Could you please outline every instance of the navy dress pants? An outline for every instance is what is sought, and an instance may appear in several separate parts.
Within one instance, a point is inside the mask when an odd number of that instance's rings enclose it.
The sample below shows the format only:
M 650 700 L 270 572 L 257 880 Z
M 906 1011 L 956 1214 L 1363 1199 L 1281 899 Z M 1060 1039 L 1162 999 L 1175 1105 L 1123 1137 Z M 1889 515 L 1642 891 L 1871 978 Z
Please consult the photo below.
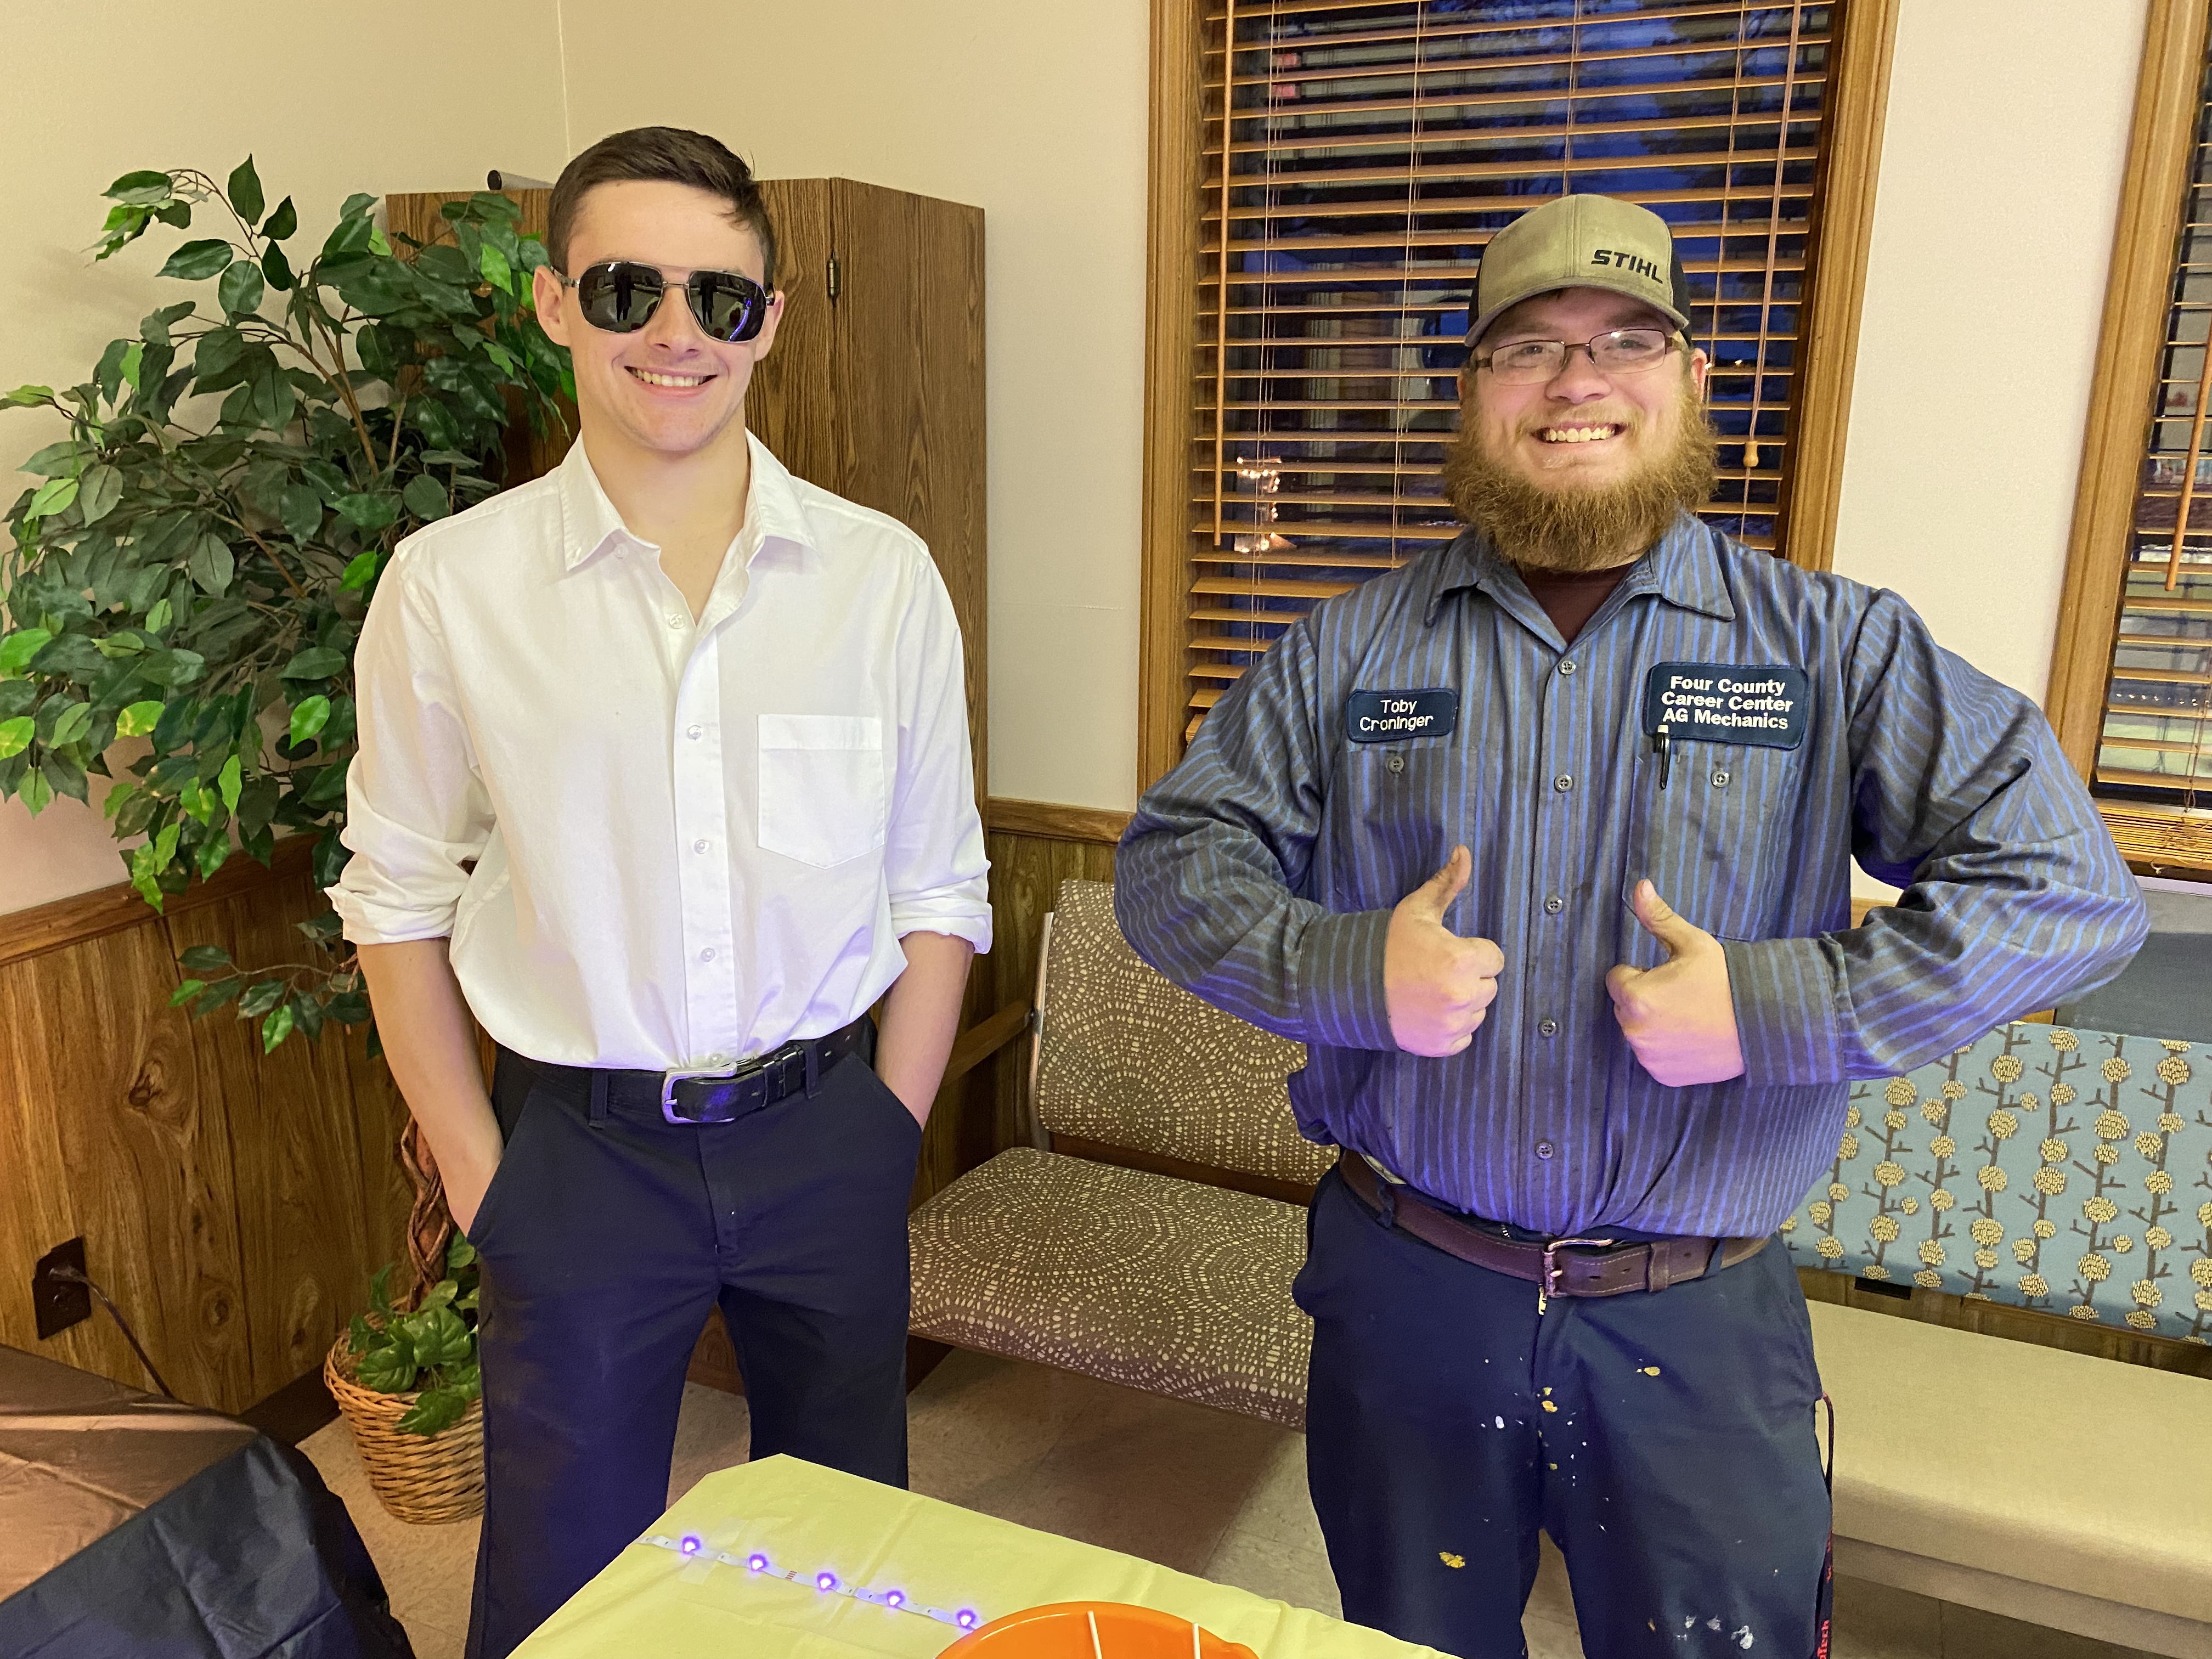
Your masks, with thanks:
M 906 1214 L 921 1135 L 915 1120 L 858 1054 L 833 1065 L 817 1088 L 723 1125 L 670 1125 L 655 1106 L 611 1104 L 595 1122 L 591 1106 L 502 1050 L 492 1091 L 507 1149 L 469 1233 L 483 1260 L 480 1336 L 487 1488 L 466 1651 L 470 1659 L 501 1659 L 664 1512 L 686 1365 L 711 1308 L 720 1302 L 747 1387 L 753 1457 L 784 1453 L 896 1486 L 906 1484 L 905 1348 L 909 1286 Z
M 1593 1659 L 1804 1659 L 1814 1654 L 1831 1513 L 1814 1425 L 1819 1387 L 1805 1304 L 1787 1252 L 1775 1245 L 1729 1269 L 1657 1292 L 1538 1302 L 1536 1285 L 1462 1261 L 1389 1224 L 1330 1172 L 1310 1212 L 1310 1253 L 1294 1293 L 1315 1322 L 1307 1424 L 1310 1485 L 1347 1619 L 1467 1659 L 1522 1659 L 1522 1612 L 1537 1572 L 1540 1528 L 1565 1556 L 1584 1652 Z

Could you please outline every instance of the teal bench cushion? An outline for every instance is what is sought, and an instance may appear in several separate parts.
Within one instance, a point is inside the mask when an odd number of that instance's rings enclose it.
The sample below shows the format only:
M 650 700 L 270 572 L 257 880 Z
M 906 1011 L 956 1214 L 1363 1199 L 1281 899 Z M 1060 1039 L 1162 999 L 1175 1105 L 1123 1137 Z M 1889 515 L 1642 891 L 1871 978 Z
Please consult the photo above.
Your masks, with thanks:
M 1854 1084 L 1833 1165 L 1783 1225 L 1784 1237 L 1800 1266 L 2026 1306 L 2197 1342 L 2212 1340 L 2212 1057 L 2185 1042 L 2017 1022 L 1945 1058 L 1893 1079 Z

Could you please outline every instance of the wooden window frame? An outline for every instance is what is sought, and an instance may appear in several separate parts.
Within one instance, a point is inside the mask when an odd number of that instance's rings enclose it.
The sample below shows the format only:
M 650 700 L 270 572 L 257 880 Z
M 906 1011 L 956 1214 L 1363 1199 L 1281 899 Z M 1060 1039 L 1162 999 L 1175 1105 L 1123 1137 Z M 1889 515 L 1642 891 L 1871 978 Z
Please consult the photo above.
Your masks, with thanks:
M 1188 475 L 1196 422 L 1188 389 L 1195 342 L 1194 293 L 1200 241 L 1196 206 L 1204 179 L 1200 13 L 1214 0 L 1152 0 L 1146 330 L 1137 786 L 1140 792 L 1182 758 L 1193 662 L 1184 615 L 1194 573 L 1188 554 Z M 1809 283 L 1810 318 L 1801 402 L 1793 415 L 1797 450 L 1786 504 L 1790 557 L 1808 569 L 1830 568 L 1899 1 L 1839 0 L 1844 22 L 1833 52 L 1832 95 L 1823 110 L 1827 133 Z
M 2205 71 L 2207 8 L 2203 0 L 2150 0 L 2085 433 L 2081 466 L 2045 707 L 2067 757 L 2086 781 L 2092 777 L 2101 736 L 2147 425 L 2172 296 L 2176 245 L 2190 173 Z M 2130 803 L 2102 803 L 2124 853 L 2136 867 L 2151 872 L 2212 880 L 2212 848 L 2185 853 L 2156 845 L 2140 828 L 2143 815 Z

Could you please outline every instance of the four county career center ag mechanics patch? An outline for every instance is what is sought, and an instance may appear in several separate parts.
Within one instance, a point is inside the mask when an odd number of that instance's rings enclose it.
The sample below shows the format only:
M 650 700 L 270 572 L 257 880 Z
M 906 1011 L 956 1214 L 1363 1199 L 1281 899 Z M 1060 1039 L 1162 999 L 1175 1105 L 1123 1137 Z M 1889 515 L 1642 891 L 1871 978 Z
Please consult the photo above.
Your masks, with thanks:
M 1354 690 L 1346 699 L 1344 713 L 1346 735 L 1351 741 L 1362 743 L 1397 741 L 1450 735 L 1455 729 L 1460 696 L 1451 688 L 1398 690 Z
M 1659 664 L 1650 671 L 1644 684 L 1643 728 L 1647 735 L 1665 732 L 1671 738 L 1794 750 L 1802 744 L 1809 722 L 1810 691 L 1808 673 L 1797 667 L 1674 662 Z

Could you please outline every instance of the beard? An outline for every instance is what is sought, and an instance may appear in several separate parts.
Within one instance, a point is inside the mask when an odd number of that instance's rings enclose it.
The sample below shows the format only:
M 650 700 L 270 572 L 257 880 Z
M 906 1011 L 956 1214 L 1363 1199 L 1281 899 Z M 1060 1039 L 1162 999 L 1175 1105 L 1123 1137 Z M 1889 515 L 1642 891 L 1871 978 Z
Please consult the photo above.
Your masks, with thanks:
M 1463 427 L 1445 460 L 1444 491 L 1462 521 L 1484 534 L 1505 558 L 1524 567 L 1571 574 L 1607 568 L 1634 559 L 1655 543 L 1680 510 L 1694 513 L 1708 503 L 1715 483 L 1717 435 L 1694 384 L 1684 375 L 1673 438 L 1668 446 L 1618 483 L 1595 487 L 1569 483 L 1546 489 L 1490 452 L 1479 422 Z

